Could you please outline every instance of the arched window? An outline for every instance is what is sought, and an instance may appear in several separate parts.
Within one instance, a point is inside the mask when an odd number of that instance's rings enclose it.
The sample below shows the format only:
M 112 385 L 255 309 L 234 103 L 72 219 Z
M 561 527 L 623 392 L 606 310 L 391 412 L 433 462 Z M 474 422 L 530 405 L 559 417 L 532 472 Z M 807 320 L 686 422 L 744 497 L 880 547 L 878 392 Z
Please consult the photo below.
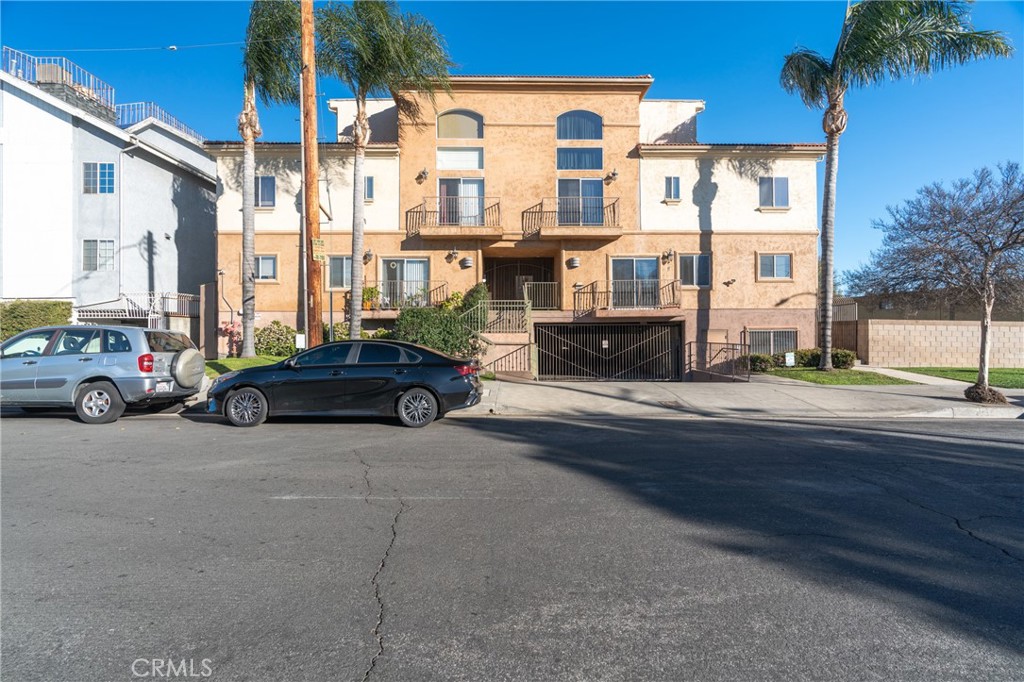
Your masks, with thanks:
M 564 113 L 557 118 L 557 140 L 602 140 L 602 118 L 595 113 L 583 110 L 575 110 Z
M 439 115 L 437 119 L 437 137 L 444 139 L 479 139 L 483 137 L 483 116 L 468 110 L 454 110 Z

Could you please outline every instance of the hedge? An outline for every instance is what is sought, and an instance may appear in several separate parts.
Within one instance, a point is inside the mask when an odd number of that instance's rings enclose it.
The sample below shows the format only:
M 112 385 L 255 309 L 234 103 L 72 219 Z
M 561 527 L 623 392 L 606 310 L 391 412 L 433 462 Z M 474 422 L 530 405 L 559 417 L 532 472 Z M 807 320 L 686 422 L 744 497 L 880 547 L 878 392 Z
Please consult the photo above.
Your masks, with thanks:
M 773 355 L 761 354 L 752 354 L 748 356 L 751 371 L 761 373 L 768 372 L 775 368 L 785 367 L 785 353 L 777 353 Z M 795 367 L 817 368 L 821 357 L 821 350 L 817 348 L 810 349 L 798 349 L 794 351 Z M 832 363 L 834 369 L 848 369 L 853 367 L 856 362 L 856 352 L 844 349 L 833 349 L 832 354 Z
M 5 340 L 24 331 L 39 327 L 67 324 L 71 318 L 72 306 L 71 301 L 31 300 L 19 300 L 8 302 L 0 304 L 0 340 Z

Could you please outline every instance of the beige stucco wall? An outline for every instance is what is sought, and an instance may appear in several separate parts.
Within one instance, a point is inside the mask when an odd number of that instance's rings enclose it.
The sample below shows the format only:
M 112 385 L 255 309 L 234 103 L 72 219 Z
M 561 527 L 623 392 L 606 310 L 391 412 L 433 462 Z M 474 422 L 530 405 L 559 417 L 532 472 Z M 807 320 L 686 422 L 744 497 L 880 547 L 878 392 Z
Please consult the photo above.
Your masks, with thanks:
M 817 155 L 808 155 L 793 157 L 780 154 L 746 155 L 718 151 L 710 154 L 679 152 L 671 157 L 645 155 L 640 161 L 642 222 L 644 231 L 683 230 L 703 230 L 747 232 L 817 231 Z M 759 209 L 758 177 L 779 176 L 789 178 L 789 209 Z M 665 201 L 665 177 L 680 177 L 680 200 L 676 202 Z
M 980 323 L 967 321 L 871 320 L 858 321 L 858 329 L 867 328 L 866 347 L 858 348 L 858 356 L 868 364 L 886 367 L 974 367 L 978 366 L 980 347 Z M 990 366 L 996 368 L 1024 368 L 1024 324 L 1017 322 L 992 322 Z
M 639 101 L 645 85 L 637 84 L 606 87 L 598 92 L 592 85 L 562 84 L 558 86 L 527 84 L 516 86 L 505 83 L 491 86 L 456 84 L 452 95 L 438 95 L 435 109 L 426 98 L 419 99 L 423 117 L 418 126 L 405 119 L 400 126 L 401 172 L 400 182 L 403 212 L 420 204 L 424 197 L 438 196 L 438 178 L 484 177 L 486 196 L 501 198 L 502 229 L 513 238 L 522 238 L 522 213 L 547 198 L 557 196 L 557 179 L 562 178 L 604 178 L 615 169 L 618 179 L 604 187 L 605 199 L 618 197 L 620 220 L 624 229 L 636 229 L 639 223 L 637 200 L 638 163 L 634 150 L 639 138 Z M 484 118 L 484 139 L 437 140 L 436 113 L 452 109 L 470 109 Z M 556 119 L 560 114 L 577 109 L 589 110 L 603 118 L 603 139 L 594 141 L 556 141 Z M 436 151 L 438 147 L 479 146 L 484 148 L 484 171 L 437 171 Z M 592 171 L 556 171 L 556 150 L 558 146 L 602 147 L 604 169 Z M 416 175 L 425 167 L 430 175 L 424 183 L 417 182 Z
M 257 147 L 256 175 L 272 175 L 276 177 L 276 205 L 272 208 L 256 208 L 255 223 L 257 233 L 299 229 L 301 221 L 301 161 L 299 145 L 282 145 L 269 148 Z M 321 176 L 321 204 L 330 211 L 334 221 L 329 221 L 326 215 L 321 215 L 321 231 L 351 230 L 352 210 L 352 152 L 336 148 L 324 148 L 320 150 Z M 374 200 L 365 205 L 366 231 L 399 231 L 398 213 L 399 197 L 396 181 L 399 163 L 396 149 L 370 149 L 365 162 L 365 175 L 374 176 Z M 218 169 L 217 224 L 219 233 L 242 231 L 242 151 L 239 147 L 228 150 L 210 150 L 216 156 Z

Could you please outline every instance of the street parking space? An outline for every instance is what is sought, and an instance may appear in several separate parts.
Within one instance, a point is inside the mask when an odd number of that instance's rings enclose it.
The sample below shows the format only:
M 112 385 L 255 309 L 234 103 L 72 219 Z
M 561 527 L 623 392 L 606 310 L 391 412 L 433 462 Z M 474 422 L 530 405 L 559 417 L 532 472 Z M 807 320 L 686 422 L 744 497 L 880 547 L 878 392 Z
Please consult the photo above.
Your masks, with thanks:
M 1021 431 L 1014 421 L 773 422 L 657 417 L 587 420 L 490 417 L 446 418 L 422 430 L 405 429 L 392 420 L 274 419 L 257 429 L 239 429 L 203 415 L 129 415 L 110 425 L 86 426 L 65 415 L 5 415 L 2 422 L 2 675 L 4 680 L 127 680 L 184 665 L 212 680 L 663 680 L 836 679 L 967 680 L 1024 678 L 1024 620 L 1019 597 L 1024 571 Z

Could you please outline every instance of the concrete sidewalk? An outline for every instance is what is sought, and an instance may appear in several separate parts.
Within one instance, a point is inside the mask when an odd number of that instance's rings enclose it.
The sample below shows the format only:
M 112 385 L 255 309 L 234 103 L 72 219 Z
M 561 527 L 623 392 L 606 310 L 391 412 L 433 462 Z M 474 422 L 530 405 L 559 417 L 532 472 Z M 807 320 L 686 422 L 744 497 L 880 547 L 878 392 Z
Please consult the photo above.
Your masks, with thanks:
M 1024 417 L 1024 390 L 1004 390 L 1011 406 L 986 406 L 968 402 L 963 396 L 964 383 L 868 386 L 826 386 L 765 375 L 753 375 L 751 382 L 531 382 L 485 381 L 486 394 L 480 405 L 451 413 L 451 418 L 487 415 L 569 417 L 620 417 L 629 416 L 779 419 L 819 419 L 842 418 L 873 419 L 910 418 L 993 418 L 1016 419 Z

